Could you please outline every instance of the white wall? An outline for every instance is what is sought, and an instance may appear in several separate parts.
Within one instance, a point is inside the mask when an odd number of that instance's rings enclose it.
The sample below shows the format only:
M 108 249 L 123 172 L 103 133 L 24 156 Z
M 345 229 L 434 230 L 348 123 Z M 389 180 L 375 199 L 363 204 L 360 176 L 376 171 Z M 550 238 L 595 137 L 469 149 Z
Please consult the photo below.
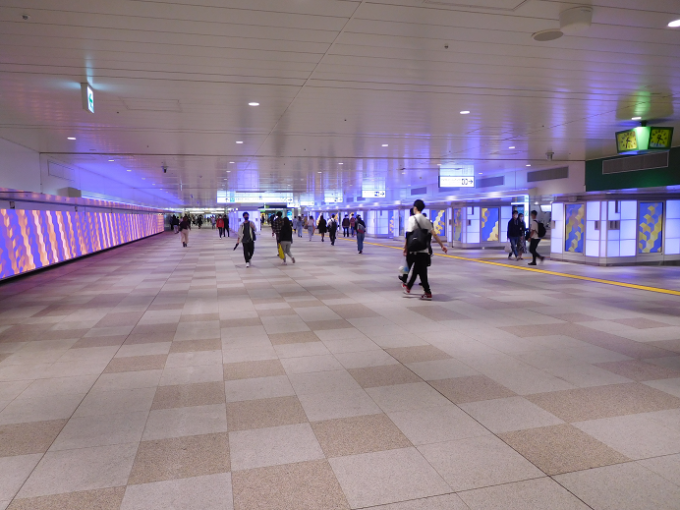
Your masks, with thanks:
M 32 150 L 0 138 L 0 188 L 32 192 L 41 193 L 40 168 L 40 157 L 38 152 Z

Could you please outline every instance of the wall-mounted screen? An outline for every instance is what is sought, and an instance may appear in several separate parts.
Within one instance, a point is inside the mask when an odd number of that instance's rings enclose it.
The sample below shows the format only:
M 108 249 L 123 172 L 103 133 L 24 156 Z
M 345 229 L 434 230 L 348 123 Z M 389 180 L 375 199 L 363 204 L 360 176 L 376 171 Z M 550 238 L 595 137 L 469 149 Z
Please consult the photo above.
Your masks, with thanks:
M 135 214 L 30 210 L 2 210 L 0 212 L 0 279 L 13 276 L 133 241 L 164 231 L 164 217 L 159 214 Z
M 439 176 L 439 187 L 442 188 L 475 188 L 475 177 L 451 176 Z
M 386 194 L 385 190 L 379 191 L 381 190 L 363 190 L 362 193 L 362 198 L 385 198 Z

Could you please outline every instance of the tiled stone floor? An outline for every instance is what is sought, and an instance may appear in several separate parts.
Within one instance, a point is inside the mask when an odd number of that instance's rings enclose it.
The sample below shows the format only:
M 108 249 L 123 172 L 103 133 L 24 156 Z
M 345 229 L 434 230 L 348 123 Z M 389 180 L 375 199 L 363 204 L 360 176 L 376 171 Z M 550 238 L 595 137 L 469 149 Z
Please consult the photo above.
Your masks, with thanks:
M 428 303 L 402 297 L 395 273 L 402 260 L 396 251 L 369 245 L 360 257 L 353 243 L 294 242 L 297 265 L 280 266 L 271 237 L 260 236 L 252 268 L 245 269 L 240 250 L 232 251 L 234 240 L 218 240 L 215 230 L 192 231 L 188 250 L 170 233 L 0 285 L 0 509 L 23 510 L 313 510 L 361 508 L 384 510 L 580 510 L 671 510 L 680 508 L 680 298 L 438 257 L 431 268 L 435 301 Z M 641 271 L 644 281 L 663 288 L 668 268 L 626 268 L 629 275 Z

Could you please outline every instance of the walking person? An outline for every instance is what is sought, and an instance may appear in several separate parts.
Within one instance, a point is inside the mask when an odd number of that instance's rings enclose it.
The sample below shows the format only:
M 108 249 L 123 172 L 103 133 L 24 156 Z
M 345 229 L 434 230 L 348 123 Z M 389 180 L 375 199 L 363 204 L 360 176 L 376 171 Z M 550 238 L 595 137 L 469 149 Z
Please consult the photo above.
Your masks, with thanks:
M 350 236 L 349 230 L 350 226 L 350 222 L 349 218 L 347 214 L 346 213 L 342 221 L 343 235 L 345 238 Z
M 357 240 L 357 245 L 358 253 L 361 254 L 363 253 L 364 240 L 366 232 L 366 226 L 363 220 L 359 214 L 355 221 L 356 234 Z
M 189 220 L 188 216 L 185 215 L 181 222 L 179 224 L 179 230 L 181 237 L 181 241 L 184 248 L 188 247 L 189 230 L 191 229 L 191 224 Z
M 525 233 L 522 231 L 520 221 L 519 223 L 518 211 L 513 210 L 512 215 L 512 219 L 509 220 L 507 228 L 507 238 L 510 243 L 511 251 L 508 256 L 508 260 L 514 255 L 516 260 L 519 260 L 518 248 L 521 236 Z
M 325 242 L 324 238 L 327 231 L 327 222 L 324 218 L 323 214 L 319 217 L 318 224 L 318 231 L 320 235 L 321 233 L 321 242 Z
M 315 226 L 314 217 L 310 215 L 307 220 L 305 225 L 309 235 L 309 241 L 311 242 L 314 234 Z
M 171 225 L 173 230 L 175 234 L 178 234 L 179 232 L 179 227 L 180 221 L 178 217 L 177 219 L 177 216 L 173 214 L 171 221 Z
M 336 240 L 337 231 L 339 226 L 334 213 L 328 222 L 327 226 L 330 240 L 333 247 Z
M 201 215 L 199 215 L 197 219 L 198 228 L 201 229 L 203 222 L 203 216 Z
M 277 257 L 278 255 L 278 245 L 280 241 L 280 232 L 283 224 L 282 213 L 281 211 L 278 211 L 274 217 L 271 224 L 272 230 L 272 237 L 276 237 L 277 247 Z
M 299 215 L 297 218 L 298 222 L 297 225 L 297 236 L 300 238 L 304 237 L 303 236 L 303 230 L 304 224 L 302 216 Z
M 210 222 L 211 222 L 212 229 L 215 229 L 216 227 L 216 219 L 214 215 L 213 214 L 210 218 Z
M 528 265 L 537 266 L 536 262 L 537 258 L 543 262 L 545 257 L 540 255 L 537 251 L 537 248 L 542 238 L 545 234 L 545 228 L 543 224 L 536 219 L 538 214 L 536 210 L 531 210 L 530 244 L 529 251 L 532 255 L 533 259 Z
M 255 229 L 256 230 L 255 224 L 249 220 L 249 213 L 244 211 L 243 216 L 244 221 L 239 228 L 237 244 L 241 243 L 243 247 L 244 256 L 246 264 L 246 267 L 250 267 L 250 261 L 254 253 L 254 243 L 256 239 Z
M 524 216 L 521 212 L 518 216 L 518 219 L 520 223 L 520 227 L 521 235 L 517 251 L 519 256 L 517 260 L 523 260 L 523 254 L 528 252 L 526 243 L 527 239 L 527 229 L 526 224 L 524 220 Z
M 351 236 L 353 237 L 355 236 L 356 228 L 356 218 L 354 217 L 354 213 L 352 213 L 349 220 L 350 224 L 350 228 Z
M 406 238 L 404 248 L 404 255 L 408 257 L 411 268 L 411 275 L 407 284 L 403 285 L 405 295 L 410 297 L 412 288 L 415 283 L 416 278 L 420 278 L 424 293 L 420 298 L 422 300 L 432 300 L 432 295 L 428 277 L 428 268 L 431 264 L 431 257 L 430 253 L 431 239 L 434 238 L 446 254 L 448 250 L 434 231 L 431 221 L 421 213 L 425 208 L 425 203 L 419 199 L 414 202 L 413 212 L 415 214 L 409 218 L 408 225 L 406 231 Z
M 294 265 L 295 263 L 295 259 L 290 251 L 293 240 L 292 224 L 287 217 L 282 220 L 282 225 L 281 230 L 279 235 L 280 243 L 283 254 L 283 260 L 282 264 L 285 265 L 287 264 L 286 260 L 286 256 L 290 257 Z
M 224 226 L 226 233 L 227 237 L 230 237 L 229 220 L 229 216 L 230 215 L 226 214 L 223 216 L 224 222 Z
M 219 238 L 226 237 L 225 235 L 224 226 L 224 220 L 221 214 L 217 217 L 216 224 L 219 234 Z

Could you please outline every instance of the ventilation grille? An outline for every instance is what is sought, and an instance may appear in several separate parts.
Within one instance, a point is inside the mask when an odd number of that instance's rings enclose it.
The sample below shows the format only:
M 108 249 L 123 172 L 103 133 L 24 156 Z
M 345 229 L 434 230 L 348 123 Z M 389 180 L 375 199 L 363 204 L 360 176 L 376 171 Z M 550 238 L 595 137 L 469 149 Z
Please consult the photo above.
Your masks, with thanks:
M 494 177 L 477 180 L 477 188 L 485 188 L 504 185 L 504 176 L 500 176 L 498 177 Z
M 602 174 L 612 174 L 645 170 L 663 168 L 669 167 L 669 152 L 656 153 L 612 159 L 603 161 L 602 170 Z
M 415 188 L 411 190 L 411 194 L 412 196 L 417 195 L 423 195 L 427 193 L 427 187 L 422 187 L 420 188 Z
M 527 182 L 536 182 L 561 179 L 569 178 L 569 166 L 556 168 L 536 171 L 529 172 L 527 175 Z

